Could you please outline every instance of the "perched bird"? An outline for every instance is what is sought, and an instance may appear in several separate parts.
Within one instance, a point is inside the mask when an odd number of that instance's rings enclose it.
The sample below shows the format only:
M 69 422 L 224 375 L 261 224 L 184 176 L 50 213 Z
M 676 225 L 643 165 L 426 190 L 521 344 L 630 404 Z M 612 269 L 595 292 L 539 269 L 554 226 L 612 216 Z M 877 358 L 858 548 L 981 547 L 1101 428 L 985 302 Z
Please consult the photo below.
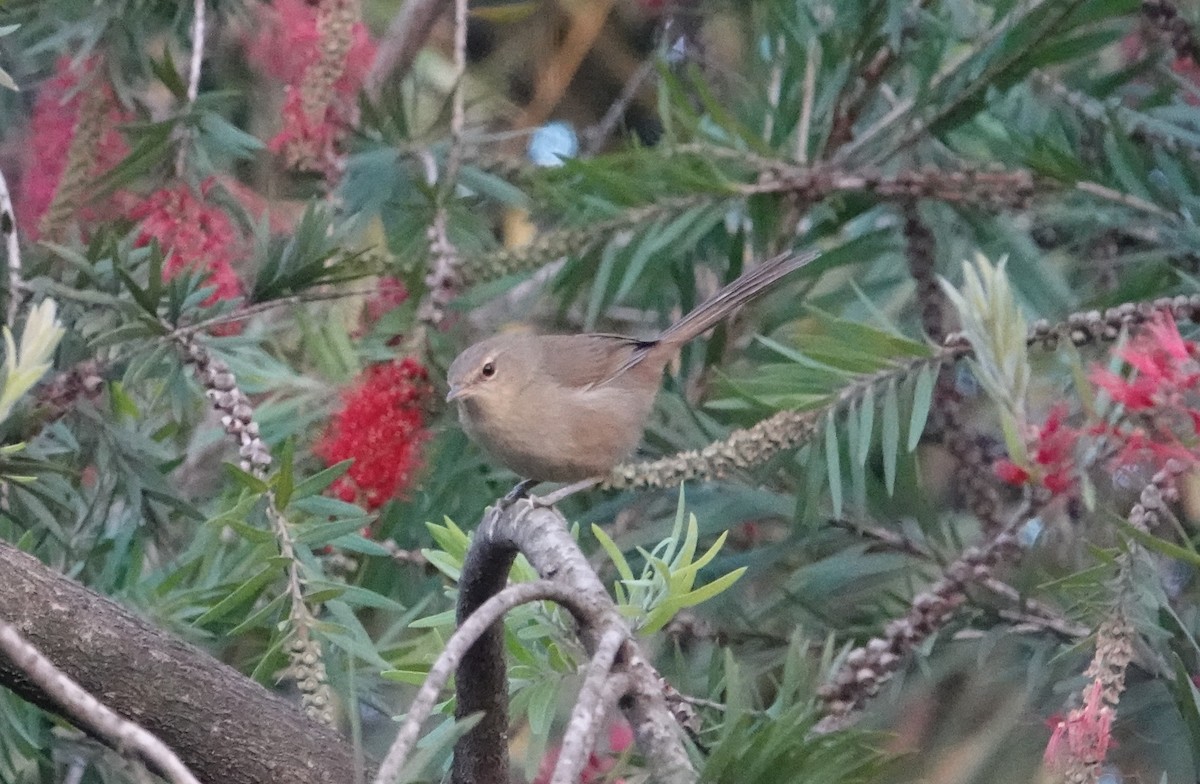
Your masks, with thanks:
M 762 294 L 778 280 L 814 260 L 816 252 L 778 255 L 743 274 L 651 340 L 607 334 L 550 335 L 502 334 L 478 342 L 461 352 L 448 369 L 449 392 L 445 400 L 457 403 L 460 421 L 467 434 L 496 460 L 527 480 L 575 483 L 602 477 L 637 448 L 666 368 L 682 346 L 731 315 L 738 308 Z

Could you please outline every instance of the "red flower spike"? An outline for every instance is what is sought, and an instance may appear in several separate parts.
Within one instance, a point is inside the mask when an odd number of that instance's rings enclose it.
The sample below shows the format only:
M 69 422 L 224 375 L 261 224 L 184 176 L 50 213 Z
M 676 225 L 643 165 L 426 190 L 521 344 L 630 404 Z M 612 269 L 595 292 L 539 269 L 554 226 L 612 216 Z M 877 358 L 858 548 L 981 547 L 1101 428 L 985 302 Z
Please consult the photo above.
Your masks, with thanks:
M 1029 481 L 1030 475 L 1028 471 L 1007 459 L 1000 459 L 995 462 L 993 466 L 993 471 L 999 479 L 1007 484 L 1014 486 L 1020 486 Z
M 401 361 L 371 366 L 342 394 L 343 406 L 330 423 L 325 434 L 315 447 L 315 452 L 329 465 L 349 459 L 354 461 L 349 471 L 330 487 L 331 494 L 345 501 L 358 501 L 371 510 L 377 509 L 389 500 L 398 496 L 409 486 L 421 462 L 421 450 L 429 435 L 425 427 L 422 404 L 431 390 L 426 369 L 414 359 L 406 358 Z
M 53 200 L 66 165 L 83 99 L 83 91 L 75 88 L 96 68 L 91 60 L 73 69 L 71 57 L 64 56 L 57 60 L 54 77 L 42 86 L 34 103 L 25 150 L 25 158 L 16 209 L 20 227 L 32 241 L 37 239 L 39 222 Z M 111 99 L 106 123 L 107 129 L 92 156 L 91 176 L 98 176 L 112 168 L 128 154 L 128 148 L 117 127 L 127 119 L 106 79 L 91 88 L 103 90 Z M 81 217 L 88 221 L 102 218 L 94 207 L 81 210 Z
M 324 42 L 318 22 L 320 11 L 318 4 L 295 0 L 277 0 L 270 6 L 261 6 L 255 34 L 246 42 L 247 58 L 254 67 L 279 81 L 287 83 L 285 104 L 282 110 L 282 130 L 268 142 L 268 148 L 274 153 L 283 153 L 287 165 L 293 168 L 322 171 L 329 177 L 336 171 L 338 158 L 336 147 L 355 121 L 357 113 L 357 93 L 364 81 L 374 59 L 376 47 L 362 22 L 356 22 L 349 31 L 348 47 L 337 71 L 329 75 L 331 85 L 319 79 L 330 94 L 320 102 L 324 108 L 306 108 L 302 88 L 309 70 L 321 67 Z
M 1131 380 L 1101 368 L 1093 369 L 1091 380 L 1125 408 L 1125 417 L 1113 423 L 1100 423 L 1094 428 L 1095 434 L 1109 439 L 1118 446 L 1114 465 L 1125 466 L 1148 462 L 1159 468 L 1172 458 L 1191 465 L 1197 461 L 1197 438 L 1200 434 L 1200 411 L 1193 407 L 1200 382 L 1200 367 L 1195 360 L 1200 352 L 1195 342 L 1184 340 L 1170 314 L 1160 313 L 1149 322 L 1141 333 L 1120 351 L 1119 355 L 1138 372 Z
M 166 254 L 163 270 L 164 277 L 169 280 L 185 269 L 208 272 L 205 284 L 216 289 L 202 304 L 208 306 L 218 301 L 236 299 L 242 295 L 242 285 L 231 263 L 244 257 L 244 244 L 231 219 L 221 208 L 203 200 L 212 183 L 211 179 L 202 184 L 198 195 L 185 183 L 155 191 L 130 209 L 129 217 L 140 222 L 136 246 L 141 247 L 156 241 Z M 235 323 L 213 328 L 215 334 L 237 334 L 242 325 Z
M 1061 719 L 1052 727 L 1052 734 L 1045 751 L 1044 760 L 1048 767 L 1055 770 L 1067 769 L 1073 760 L 1087 762 L 1102 761 L 1106 758 L 1108 749 L 1114 744 L 1111 736 L 1113 709 L 1104 703 L 1101 684 L 1095 680 L 1086 692 L 1084 705 L 1070 712 L 1065 719 Z

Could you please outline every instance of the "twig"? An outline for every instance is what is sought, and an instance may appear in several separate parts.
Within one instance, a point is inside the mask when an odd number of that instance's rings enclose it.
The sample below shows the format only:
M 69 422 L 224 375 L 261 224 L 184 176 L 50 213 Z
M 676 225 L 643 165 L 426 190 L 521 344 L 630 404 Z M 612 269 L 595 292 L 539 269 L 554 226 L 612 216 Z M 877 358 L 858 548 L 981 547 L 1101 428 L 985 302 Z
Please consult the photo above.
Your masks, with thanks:
M 811 131 L 811 122 L 815 91 L 815 74 L 820 51 L 818 42 L 815 36 L 810 39 L 808 46 L 804 79 L 804 91 L 799 124 L 796 132 L 795 151 L 795 158 L 800 165 L 807 165 L 808 159 L 809 136 Z
M 504 616 L 516 607 L 538 601 L 554 601 L 574 612 L 576 596 L 563 587 L 547 579 L 534 582 L 515 584 L 494 595 L 475 611 L 466 622 L 460 624 L 430 669 L 420 689 L 408 709 L 405 720 L 376 775 L 375 784 L 391 784 L 398 779 L 418 738 L 421 726 L 434 707 L 437 697 L 468 651 L 490 627 L 501 622 Z
M 455 73 L 450 124 L 450 145 L 445 166 L 439 176 L 431 154 L 423 156 L 426 166 L 426 175 L 432 185 L 436 177 L 435 212 L 427 232 L 430 254 L 430 269 L 425 279 L 426 289 L 418 309 L 418 318 L 422 327 L 437 327 L 445 317 L 445 309 L 454 295 L 458 278 L 457 270 L 459 259 L 458 250 L 449 237 L 447 203 L 453 198 L 463 155 L 462 145 L 465 116 L 464 102 L 465 98 L 467 7 L 467 0 L 454 0 L 454 59 Z M 420 329 L 414 342 L 423 342 L 424 330 Z
M 175 784 L 199 784 L 199 782 L 171 749 L 155 736 L 138 725 L 122 717 L 99 701 L 58 668 L 6 621 L 0 619 L 0 648 L 6 657 L 45 693 L 53 698 L 68 714 L 105 739 L 119 751 L 132 750 Z
M 1178 215 L 1142 198 L 1121 192 L 1098 183 L 1087 181 L 1076 182 L 1076 189 L 1083 192 L 1160 218 L 1164 218 L 1173 222 L 1178 221 Z
M 618 96 L 609 107 L 600 120 L 582 134 L 584 142 L 584 154 L 589 156 L 598 154 L 606 141 L 612 133 L 643 85 L 656 72 L 657 58 L 651 58 L 644 61 L 626 82 Z
M 290 604 L 289 620 L 293 637 L 288 647 L 289 664 L 288 673 L 295 682 L 300 692 L 305 713 L 315 720 L 329 725 L 333 725 L 332 693 L 328 683 L 320 642 L 312 637 L 312 630 L 316 624 L 316 618 L 306 602 L 301 571 L 302 565 L 295 551 L 295 541 L 290 524 L 277 505 L 273 491 L 268 491 L 266 513 L 272 524 L 282 557 L 287 560 L 287 593 Z
M 596 730 L 606 705 L 604 688 L 607 682 L 619 649 L 628 638 L 624 629 L 613 627 L 603 633 L 590 662 L 573 711 L 563 738 L 558 759 L 551 778 L 551 784 L 573 784 L 579 780 L 586 760 L 594 745 Z
M 465 121 L 465 84 L 467 69 L 467 47 L 468 7 L 467 0 L 454 0 L 454 48 L 453 52 L 454 78 L 450 124 L 450 147 L 447 157 L 447 162 L 439 185 L 444 199 L 448 199 L 452 194 L 456 183 L 463 155 L 462 147 Z
M 437 21 L 450 5 L 450 0 L 406 0 L 388 27 L 380 43 L 366 80 L 366 92 L 374 99 L 378 99 L 385 81 L 390 79 L 398 81 L 403 79 L 411 67 Z
M 228 314 L 217 316 L 191 324 L 175 327 L 168 336 L 174 338 L 205 332 L 215 326 L 235 322 L 279 308 L 299 304 L 373 295 L 379 292 L 375 289 L 356 289 L 352 290 L 317 291 L 283 297 L 242 307 Z
M 193 23 L 191 29 L 191 48 L 185 110 L 190 109 L 198 97 L 202 63 L 206 37 L 206 0 L 193 0 Z M 176 176 L 182 176 L 186 165 L 187 143 L 191 134 L 186 134 L 179 142 L 179 147 L 176 154 L 175 169 Z
M 906 536 L 883 528 L 858 524 L 848 520 L 835 518 L 830 521 L 833 525 L 868 539 L 873 540 L 885 545 L 892 550 L 926 560 L 931 560 L 933 556 L 930 552 L 916 543 Z
M 562 6 L 569 12 L 570 22 L 560 47 L 547 58 L 537 78 L 533 96 L 512 125 L 516 128 L 526 128 L 542 124 L 560 100 L 601 31 L 614 5 L 616 0 L 594 0 L 593 2 Z
M 20 301 L 19 293 L 22 289 L 22 266 L 15 214 L 7 182 L 2 170 L 0 170 L 0 231 L 4 236 L 9 287 L 6 322 L 10 329 L 14 329 Z

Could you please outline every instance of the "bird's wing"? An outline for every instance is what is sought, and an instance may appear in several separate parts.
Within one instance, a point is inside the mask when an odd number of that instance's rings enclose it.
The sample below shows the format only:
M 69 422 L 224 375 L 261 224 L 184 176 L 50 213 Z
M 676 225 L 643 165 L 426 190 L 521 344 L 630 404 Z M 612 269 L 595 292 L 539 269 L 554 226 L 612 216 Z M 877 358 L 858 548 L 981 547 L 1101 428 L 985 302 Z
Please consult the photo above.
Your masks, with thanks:
M 544 336 L 542 349 L 555 358 L 552 362 L 544 362 L 543 366 L 549 370 L 550 380 L 564 387 L 579 389 L 592 389 L 605 385 L 637 363 L 647 348 L 655 345 L 655 341 L 645 341 L 613 334 L 593 333 L 581 335 Z

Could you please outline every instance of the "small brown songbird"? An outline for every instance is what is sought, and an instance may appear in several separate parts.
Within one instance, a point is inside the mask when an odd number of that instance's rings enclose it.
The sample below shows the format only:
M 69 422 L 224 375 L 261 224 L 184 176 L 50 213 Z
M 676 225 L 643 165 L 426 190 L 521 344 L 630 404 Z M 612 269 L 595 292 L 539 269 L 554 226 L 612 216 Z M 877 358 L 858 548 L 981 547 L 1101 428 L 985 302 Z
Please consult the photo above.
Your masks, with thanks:
M 664 369 L 684 344 L 716 325 L 785 276 L 814 260 L 818 253 L 778 255 L 742 275 L 654 338 L 646 340 L 608 334 L 551 335 L 497 335 L 470 346 L 455 359 L 448 372 L 449 391 L 446 400 L 458 402 L 460 422 L 468 435 L 503 465 L 529 480 L 574 483 L 603 476 L 637 447 L 660 385 Z

